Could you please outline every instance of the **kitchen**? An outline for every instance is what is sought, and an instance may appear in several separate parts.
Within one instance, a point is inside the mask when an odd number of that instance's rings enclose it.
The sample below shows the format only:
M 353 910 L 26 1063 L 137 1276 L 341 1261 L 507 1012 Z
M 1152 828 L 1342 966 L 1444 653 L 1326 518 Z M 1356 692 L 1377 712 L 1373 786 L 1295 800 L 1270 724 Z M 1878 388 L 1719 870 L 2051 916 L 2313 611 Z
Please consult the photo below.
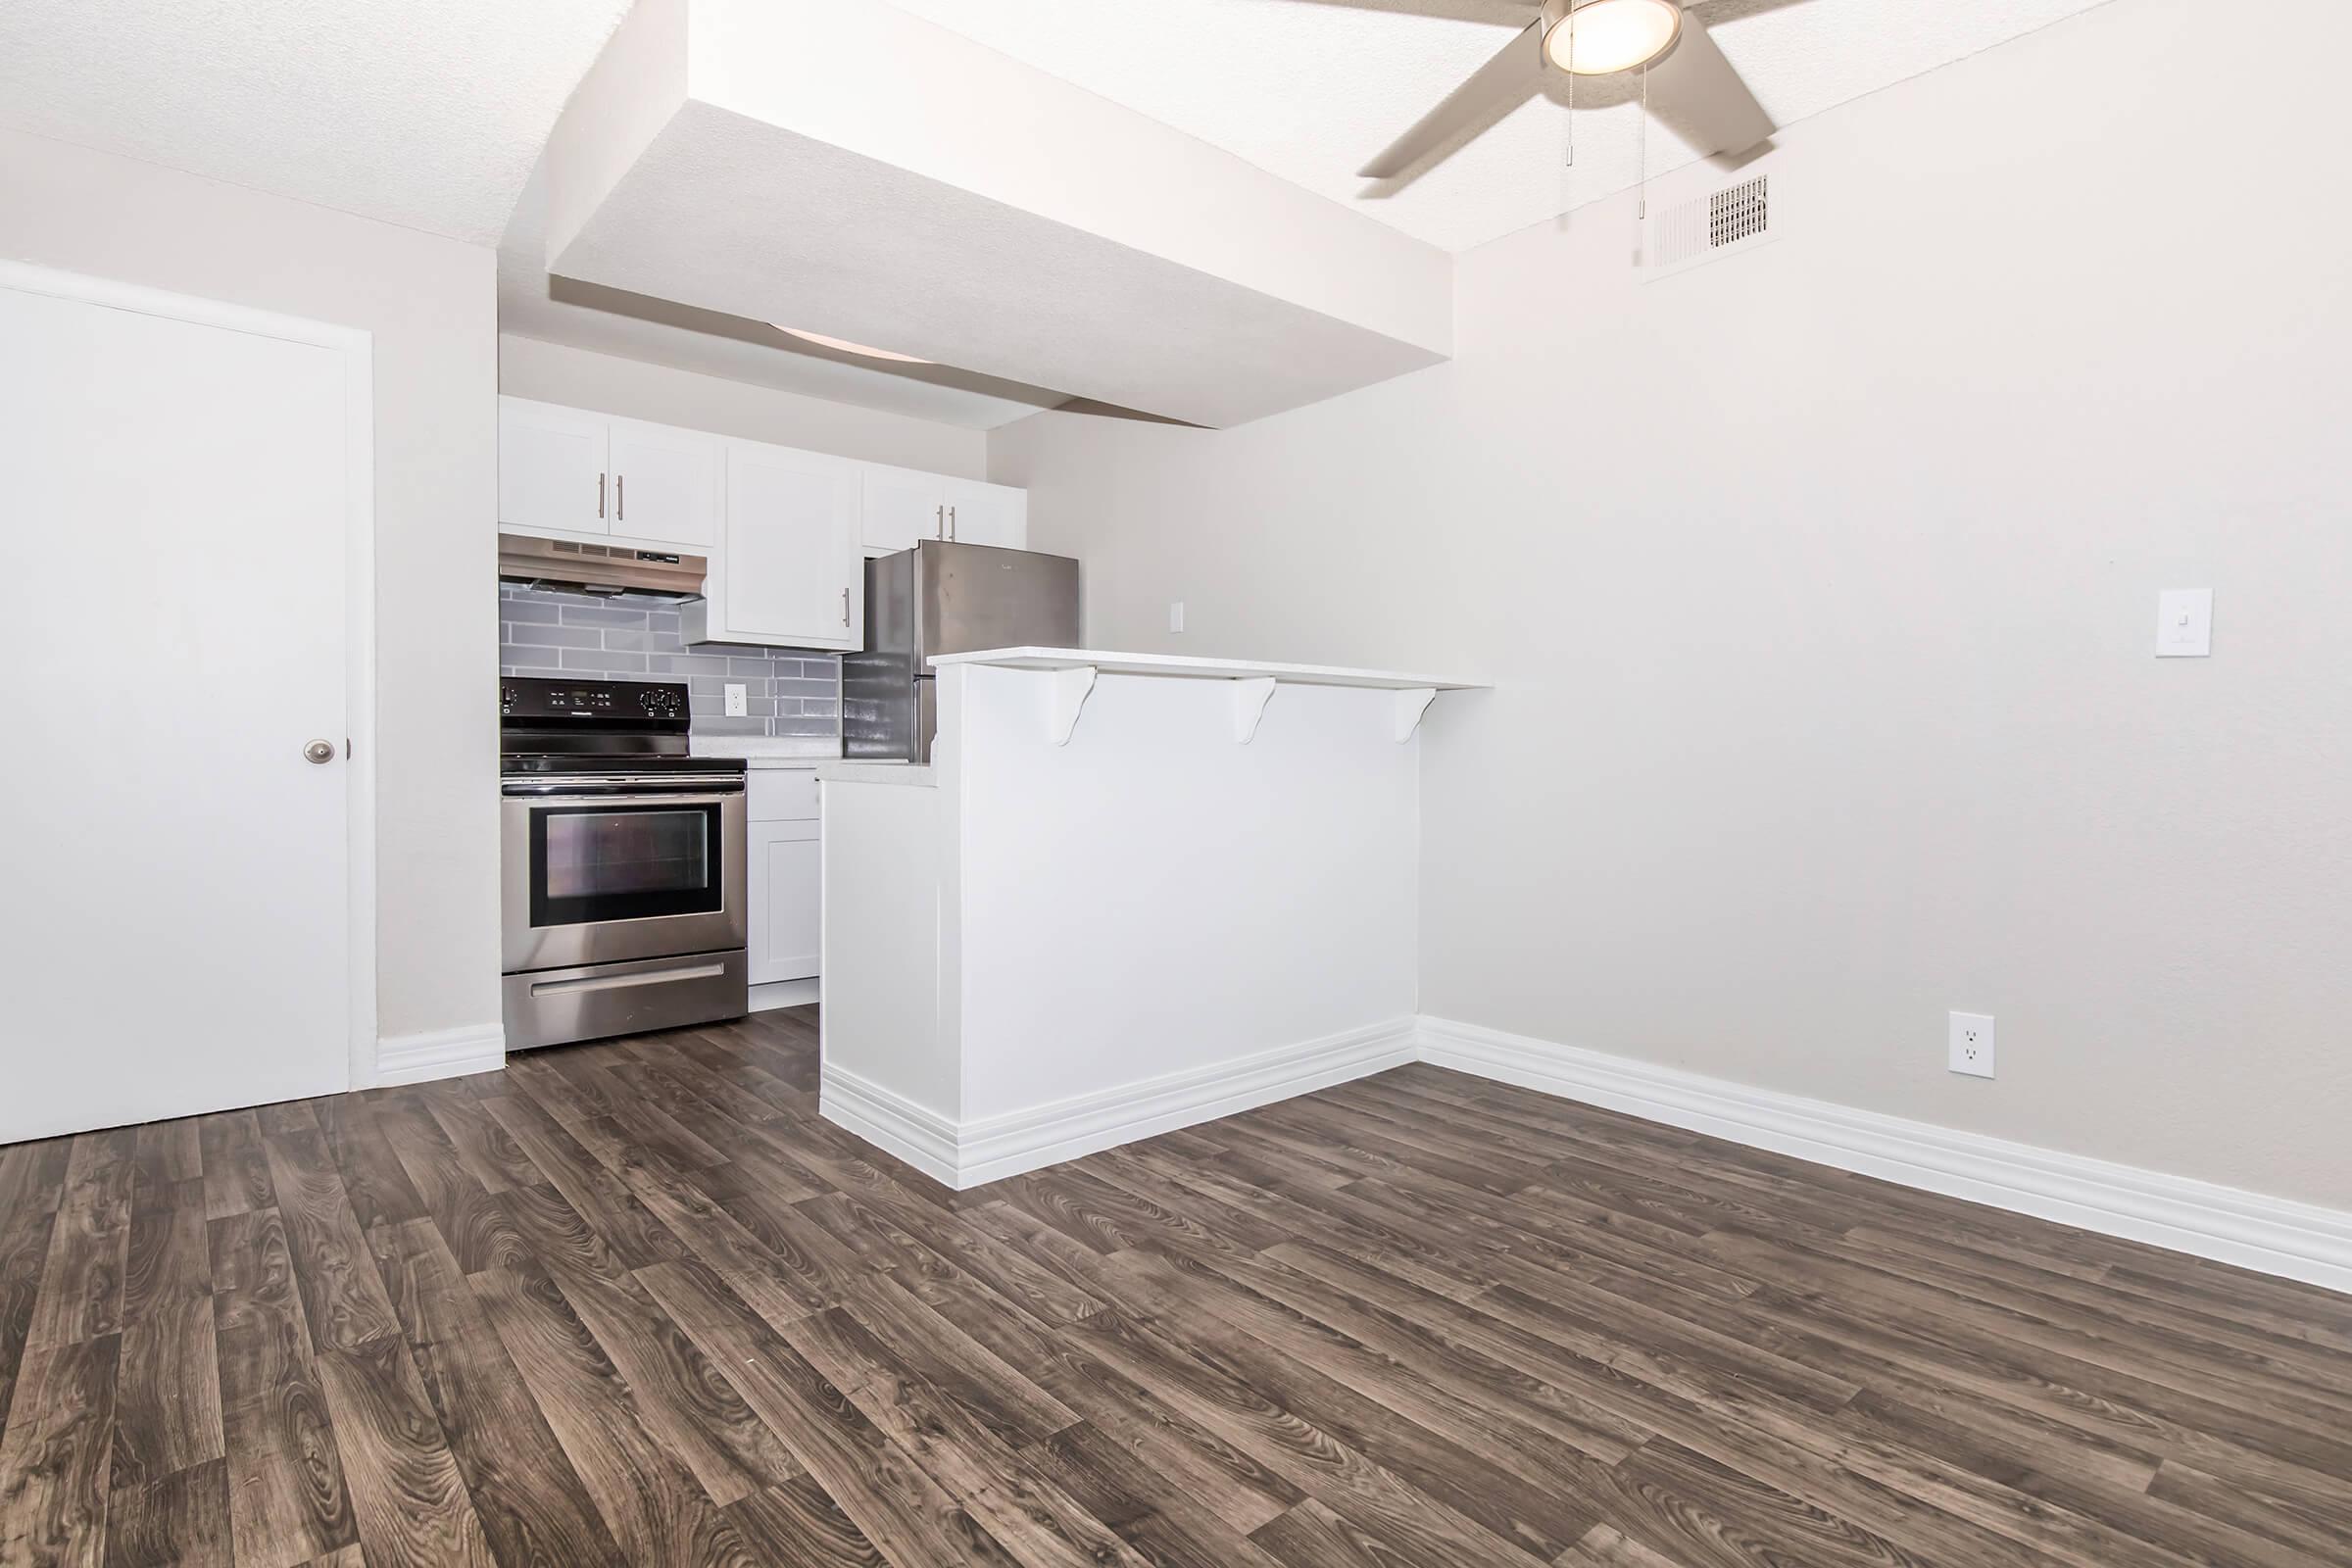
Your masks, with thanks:
M 1026 551 L 1022 491 L 503 396 L 500 572 L 505 1047 L 509 1052 L 695 1025 L 821 1001 L 823 1114 L 952 1186 L 964 1186 L 1405 1060 L 1412 863 L 1417 839 L 1416 732 L 1437 693 L 1474 684 L 1438 677 L 1082 650 L 1081 563 Z M 1120 977 L 1106 1014 L 1065 973 L 1073 960 Z M 1244 876 L 1286 891 L 1235 918 L 1224 894 Z M 1160 996 L 1152 1023 L 1120 1022 L 1122 998 Z M 1140 883 L 1152 904 L 1101 922 Z M 1114 1028 L 1130 1038 L 1116 1054 L 1092 1046 Z
M 724 852 L 710 864 L 714 899 L 722 861 L 744 879 L 744 902 L 722 922 L 747 954 L 716 978 L 721 1009 L 682 1001 L 679 981 L 636 993 L 612 988 L 552 994 L 603 998 L 606 1015 L 639 1026 L 815 1001 L 819 942 L 815 762 L 842 755 L 842 656 L 865 643 L 865 564 L 910 548 L 920 539 L 1018 550 L 1026 538 L 1025 495 L 1016 489 L 509 396 L 500 397 L 500 610 L 503 755 L 545 758 L 604 747 L 607 757 L 656 756 L 659 764 L 742 794 L 742 823 L 730 809 Z M 569 957 L 602 951 L 634 959 L 709 951 L 694 938 L 645 936 L 676 921 L 651 912 L 596 941 L 567 945 Z M 540 1044 L 573 1029 L 525 1025 L 531 989 L 612 979 L 568 971 L 507 986 L 509 1040 Z M 530 898 L 529 816 L 512 808 L 503 895 L 511 927 Z M 527 918 L 506 939 L 508 974 L 557 969 Z M 570 687 L 597 676 L 602 714 L 568 719 Z M 666 999 L 667 1013 L 612 1008 L 629 995 Z M 1077 639 L 1074 583 L 1062 617 L 1040 625 Z M 568 738 L 548 731 L 568 721 L 585 733 Z

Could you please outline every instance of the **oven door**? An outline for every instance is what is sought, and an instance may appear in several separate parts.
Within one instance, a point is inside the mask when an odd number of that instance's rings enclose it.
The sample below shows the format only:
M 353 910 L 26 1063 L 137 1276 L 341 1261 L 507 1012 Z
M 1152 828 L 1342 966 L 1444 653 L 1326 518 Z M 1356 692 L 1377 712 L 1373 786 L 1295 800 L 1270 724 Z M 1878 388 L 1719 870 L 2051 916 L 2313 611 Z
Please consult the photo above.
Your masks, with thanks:
M 506 973 L 741 949 L 746 946 L 745 797 L 741 785 L 662 788 L 636 780 L 583 786 L 535 780 L 508 786 L 502 796 L 503 969 Z

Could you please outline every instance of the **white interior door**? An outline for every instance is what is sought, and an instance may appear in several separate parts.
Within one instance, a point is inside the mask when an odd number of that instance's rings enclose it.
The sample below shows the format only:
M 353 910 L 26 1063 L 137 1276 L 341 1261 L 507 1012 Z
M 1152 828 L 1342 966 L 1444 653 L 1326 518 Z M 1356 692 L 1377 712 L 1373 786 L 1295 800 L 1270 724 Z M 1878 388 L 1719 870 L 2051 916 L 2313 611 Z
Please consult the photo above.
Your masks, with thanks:
M 20 289 L 0 274 L 0 528 L 21 570 L 0 627 L 0 658 L 19 686 L 5 777 L 7 865 L 0 910 L 1 1143 L 333 1092 L 349 1085 L 353 987 L 349 893 L 346 551 L 366 458 L 349 418 L 366 394 L 347 349 Z M 335 748 L 326 763 L 305 760 L 314 738 Z

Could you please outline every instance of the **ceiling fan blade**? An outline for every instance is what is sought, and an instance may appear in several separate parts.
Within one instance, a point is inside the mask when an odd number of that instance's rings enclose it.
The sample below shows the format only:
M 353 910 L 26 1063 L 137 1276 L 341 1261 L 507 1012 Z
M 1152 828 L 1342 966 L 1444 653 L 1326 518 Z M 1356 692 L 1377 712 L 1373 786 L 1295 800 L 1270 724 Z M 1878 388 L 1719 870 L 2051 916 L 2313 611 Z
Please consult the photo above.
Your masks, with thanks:
M 1649 69 L 1648 94 L 1652 115 L 1703 156 L 1743 153 L 1769 137 L 1777 128 L 1695 15 L 1686 13 L 1680 37 L 1670 54 Z
M 1450 20 L 1491 23 L 1515 21 L 1536 10 L 1542 0 L 1311 0 L 1315 3 L 1351 9 L 1382 11 Z
M 1541 90 L 1544 67 L 1543 47 L 1544 25 L 1541 20 L 1533 23 L 1358 172 L 1364 177 L 1379 180 L 1395 179 L 1460 136 L 1487 127 Z

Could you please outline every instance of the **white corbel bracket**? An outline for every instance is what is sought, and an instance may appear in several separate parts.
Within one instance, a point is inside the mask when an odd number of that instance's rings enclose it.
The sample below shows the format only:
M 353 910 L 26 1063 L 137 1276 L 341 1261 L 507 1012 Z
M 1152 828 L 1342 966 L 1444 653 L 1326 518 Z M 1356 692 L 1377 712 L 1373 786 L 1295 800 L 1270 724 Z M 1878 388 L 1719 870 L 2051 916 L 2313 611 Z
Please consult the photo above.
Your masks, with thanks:
M 1065 746 L 1069 743 L 1081 710 L 1096 682 L 1098 670 L 1090 665 L 1050 670 L 1043 673 L 1046 684 L 1048 734 L 1054 745 Z
M 1410 740 L 1419 726 L 1428 708 L 1438 694 L 1436 688 L 1414 688 L 1395 691 L 1394 737 L 1399 745 Z
M 1232 683 L 1232 713 L 1234 737 L 1237 743 L 1247 745 L 1253 739 L 1267 705 L 1274 693 L 1278 682 L 1272 677 L 1236 679 Z

